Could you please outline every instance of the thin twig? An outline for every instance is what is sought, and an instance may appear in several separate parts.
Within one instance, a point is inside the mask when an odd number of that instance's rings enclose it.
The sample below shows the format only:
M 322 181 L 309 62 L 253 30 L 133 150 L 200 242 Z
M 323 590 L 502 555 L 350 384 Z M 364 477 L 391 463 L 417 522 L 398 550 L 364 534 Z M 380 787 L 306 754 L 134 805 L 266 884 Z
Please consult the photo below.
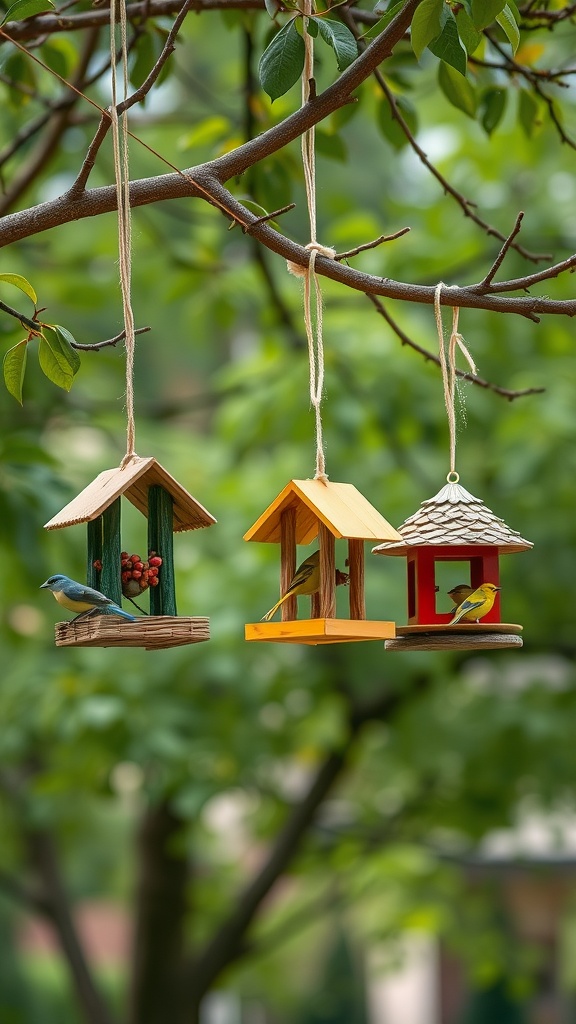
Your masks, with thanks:
M 389 325 L 400 340 L 402 344 L 413 349 L 427 361 L 431 361 L 440 367 L 440 361 L 439 357 L 422 346 L 409 337 L 391 316 L 385 306 L 376 296 L 367 294 L 368 299 L 372 302 L 377 311 Z M 487 381 L 477 375 L 456 368 L 457 376 L 474 384 L 484 389 L 489 390 L 510 401 L 530 395 L 544 393 L 546 389 L 542 387 L 529 388 L 518 390 L 507 389 Z
M 112 347 L 125 338 L 125 330 L 123 330 L 113 338 L 90 344 L 83 344 L 75 342 L 70 344 L 73 348 L 84 351 L 96 351 L 108 347 Z M 137 335 L 149 332 L 152 328 L 147 326 L 142 328 L 134 330 L 134 334 Z
M 492 266 L 484 278 L 480 283 L 481 287 L 489 287 L 496 273 L 502 264 L 508 251 L 512 244 L 514 239 L 519 233 L 524 215 L 523 211 L 520 211 L 517 216 L 515 224 L 512 230 L 502 246 Z
M 372 242 L 365 243 L 345 252 L 336 254 L 334 259 L 338 261 L 344 260 L 352 257 L 363 251 L 375 248 L 381 244 L 398 239 L 407 233 L 411 230 L 409 225 L 392 234 L 380 236 Z
M 293 202 L 268 214 L 261 216 L 251 223 L 242 227 L 243 233 L 249 234 L 256 226 L 271 220 L 295 208 L 296 204 Z

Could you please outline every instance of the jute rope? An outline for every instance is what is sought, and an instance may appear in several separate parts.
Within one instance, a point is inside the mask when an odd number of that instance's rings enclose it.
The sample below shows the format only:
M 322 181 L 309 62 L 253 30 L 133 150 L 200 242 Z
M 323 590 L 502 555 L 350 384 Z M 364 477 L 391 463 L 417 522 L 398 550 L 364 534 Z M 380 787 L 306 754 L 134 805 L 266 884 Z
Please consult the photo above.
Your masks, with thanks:
M 290 273 L 304 278 L 304 319 L 308 345 L 310 401 L 315 413 L 316 459 L 315 478 L 327 484 L 328 478 L 326 472 L 321 411 L 324 382 L 323 309 L 320 281 L 315 266 L 317 253 L 334 260 L 335 250 L 319 243 L 316 238 L 316 190 L 315 167 L 315 127 L 313 126 L 302 135 L 301 148 L 311 240 L 306 247 L 311 254 L 307 268 L 288 260 L 287 266 Z M 302 77 L 302 106 L 306 105 L 310 97 L 310 83 L 314 74 L 313 40 L 307 30 L 308 20 L 312 12 L 311 0 L 304 0 L 304 32 L 305 56 Z M 312 286 L 315 298 L 315 316 L 312 315 Z
M 123 113 L 119 120 L 117 112 L 117 83 L 115 27 L 116 19 L 116 0 L 110 0 L 110 47 L 112 104 L 110 109 L 113 147 L 115 179 L 117 192 L 119 269 L 124 321 L 126 360 L 126 403 L 127 427 L 126 454 L 121 463 L 121 469 L 135 457 L 134 381 L 135 328 L 131 299 L 131 212 L 129 190 L 130 181 L 129 172 L 128 132 L 127 113 Z M 121 56 L 123 72 L 123 99 L 128 96 L 127 25 L 125 0 L 118 0 L 120 17 L 121 43 Z
M 442 318 L 441 301 L 442 289 L 447 287 L 443 282 L 439 282 L 435 290 L 434 304 L 439 346 L 439 357 L 442 374 L 445 405 L 447 411 L 449 431 L 450 470 L 447 476 L 448 482 L 456 483 L 459 479 L 459 475 L 456 470 L 456 427 L 455 400 L 457 381 L 455 360 L 457 346 L 464 356 L 473 374 L 476 375 L 477 371 L 473 358 L 466 345 L 462 336 L 458 331 L 459 307 L 453 307 L 452 327 L 448 345 L 448 356 L 446 350 Z

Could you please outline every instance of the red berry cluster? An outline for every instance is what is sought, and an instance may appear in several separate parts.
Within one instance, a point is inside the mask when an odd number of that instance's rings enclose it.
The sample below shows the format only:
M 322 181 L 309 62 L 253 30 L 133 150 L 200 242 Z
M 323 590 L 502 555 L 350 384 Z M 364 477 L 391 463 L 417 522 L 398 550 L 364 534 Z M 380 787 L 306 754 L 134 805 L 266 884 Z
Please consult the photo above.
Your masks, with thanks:
M 158 574 L 159 568 L 162 564 L 162 558 L 154 551 L 149 551 L 148 560 L 143 562 L 138 554 L 129 555 L 126 551 L 121 553 L 121 575 L 123 592 L 126 596 L 133 597 L 151 587 L 157 586 L 159 582 Z
M 124 550 L 121 554 L 121 570 L 122 592 L 125 597 L 133 598 L 142 593 L 150 587 L 156 587 L 159 583 L 159 568 L 164 560 L 154 551 L 150 551 L 146 561 L 142 561 L 139 555 L 135 553 L 130 555 Z M 102 566 L 101 560 L 96 560 L 92 565 L 101 572 Z

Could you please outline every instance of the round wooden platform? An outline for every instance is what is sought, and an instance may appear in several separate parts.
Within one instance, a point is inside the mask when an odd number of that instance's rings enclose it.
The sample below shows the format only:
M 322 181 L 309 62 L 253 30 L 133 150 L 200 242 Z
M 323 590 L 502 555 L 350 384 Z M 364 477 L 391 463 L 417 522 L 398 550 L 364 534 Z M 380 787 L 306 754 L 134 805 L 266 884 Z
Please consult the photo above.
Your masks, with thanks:
M 500 623 L 460 623 L 455 625 L 443 624 L 428 624 L 397 627 L 396 638 L 385 641 L 385 650 L 391 651 L 480 650 L 511 648 L 521 648 L 523 644 L 521 634 L 523 628 L 520 624 Z

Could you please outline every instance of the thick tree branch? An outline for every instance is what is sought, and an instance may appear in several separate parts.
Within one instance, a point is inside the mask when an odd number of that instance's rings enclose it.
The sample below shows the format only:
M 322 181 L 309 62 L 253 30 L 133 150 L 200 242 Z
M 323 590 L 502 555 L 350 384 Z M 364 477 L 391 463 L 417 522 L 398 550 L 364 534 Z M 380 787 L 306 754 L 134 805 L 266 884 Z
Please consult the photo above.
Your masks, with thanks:
M 375 719 L 389 719 L 406 700 L 406 693 L 387 690 L 368 703 L 361 705 L 354 704 L 350 698 L 348 741 L 342 749 L 328 754 L 315 775 L 307 792 L 301 801 L 292 808 L 265 861 L 240 895 L 230 915 L 222 924 L 202 954 L 187 966 L 186 992 L 193 1006 L 197 1006 L 220 973 L 242 954 L 246 935 L 264 899 L 297 855 L 319 808 L 346 766 L 353 740 L 368 721 Z M 416 679 L 410 697 L 414 697 L 414 692 L 425 689 L 431 682 L 427 675 Z
M 87 1024 L 114 1024 L 114 1019 L 94 983 L 72 916 L 69 899 L 62 880 L 57 853 L 51 836 L 46 831 L 35 831 L 28 835 L 30 858 L 42 882 L 45 892 L 49 894 L 50 916 L 68 965 L 78 1001 Z

